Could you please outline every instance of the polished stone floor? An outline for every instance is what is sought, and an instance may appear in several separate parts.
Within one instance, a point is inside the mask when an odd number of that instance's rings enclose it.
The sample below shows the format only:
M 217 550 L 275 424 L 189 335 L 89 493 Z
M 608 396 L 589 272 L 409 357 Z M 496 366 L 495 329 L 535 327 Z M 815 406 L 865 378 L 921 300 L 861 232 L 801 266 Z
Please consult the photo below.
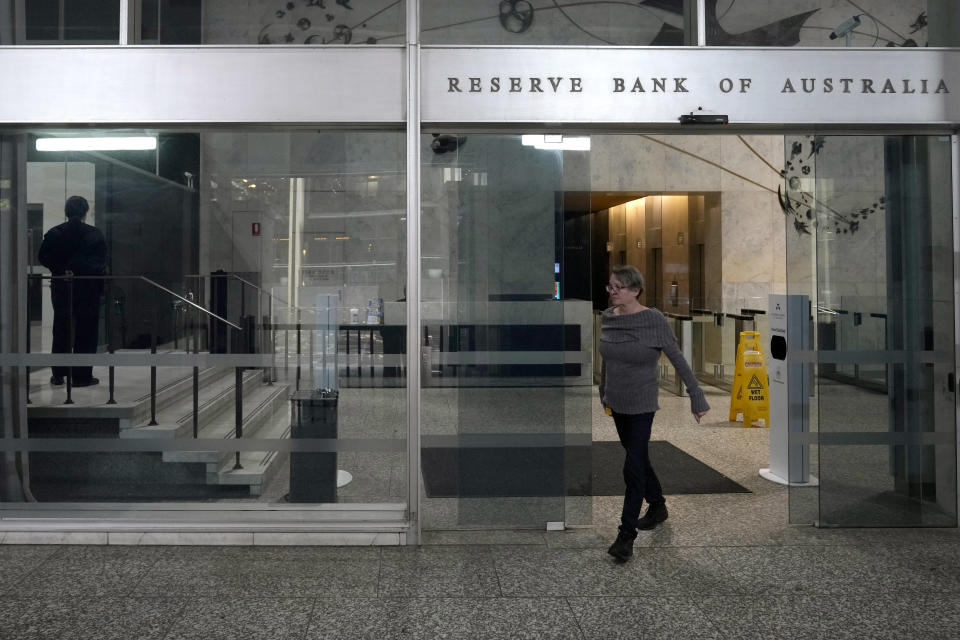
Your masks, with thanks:
M 426 530 L 420 547 L 236 547 L 6 546 L 0 532 L 0 639 L 67 638 L 205 639 L 470 638 L 861 639 L 960 639 L 960 533 L 957 528 L 824 529 L 787 523 L 801 496 L 760 478 L 756 470 L 767 463 L 768 432 L 727 422 L 727 398 L 721 391 L 709 390 L 713 410 L 702 425 L 693 423 L 686 399 L 662 395 L 653 438 L 667 440 L 750 489 L 751 494 L 669 495 L 670 518 L 653 532 L 641 532 L 632 561 L 619 566 L 605 553 L 618 519 L 619 497 L 596 497 L 589 506 L 589 523 L 563 531 L 471 529 L 458 519 L 446 522 L 438 500 L 423 504 L 425 524 L 460 526 L 460 530 Z M 612 440 L 617 434 L 593 397 L 593 439 Z M 851 454 L 846 467 L 854 486 L 864 478 L 857 469 L 875 467 L 878 456 L 867 452 L 862 460 Z M 881 424 L 861 407 L 848 423 Z
M 437 638 L 892 638 L 960 638 L 960 539 L 954 530 L 812 530 L 731 544 L 698 544 L 680 534 L 686 530 L 709 525 L 710 519 L 694 520 L 680 512 L 655 533 L 642 535 L 634 560 L 618 566 L 605 554 L 606 532 L 588 529 L 560 532 L 428 532 L 421 547 L 224 547 L 0 546 L 0 638 L 228 639 Z M 703 507 L 716 529 L 729 528 L 722 509 Z

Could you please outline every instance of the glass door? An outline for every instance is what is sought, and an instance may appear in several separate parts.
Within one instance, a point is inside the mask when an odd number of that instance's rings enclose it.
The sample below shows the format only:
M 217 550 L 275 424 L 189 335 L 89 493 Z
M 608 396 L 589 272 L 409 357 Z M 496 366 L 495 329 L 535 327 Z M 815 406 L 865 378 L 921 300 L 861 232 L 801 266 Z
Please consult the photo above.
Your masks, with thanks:
M 787 293 L 808 296 L 811 343 L 808 360 L 811 385 L 796 385 L 808 398 L 790 397 L 790 405 L 809 408 L 809 430 L 790 432 L 790 446 L 809 455 L 789 457 L 798 464 L 809 464 L 809 484 L 790 488 L 790 520 L 796 523 L 816 522 L 821 526 L 957 526 L 956 430 L 953 230 L 950 138 L 945 136 L 787 136 L 780 204 L 786 218 Z
M 572 455 L 589 454 L 592 314 L 589 301 L 566 301 L 561 293 L 565 147 L 544 145 L 544 137 L 492 134 L 445 134 L 423 136 L 422 301 L 422 474 L 424 495 L 422 519 L 424 529 L 495 526 L 543 528 L 572 519 L 565 512 L 569 486 L 583 484 L 569 477 Z M 568 437 L 581 430 L 587 446 L 574 451 Z M 580 468 L 589 483 L 589 456 Z M 589 507 L 582 509 L 582 518 L 589 518 Z M 579 495 L 589 504 L 589 492 Z

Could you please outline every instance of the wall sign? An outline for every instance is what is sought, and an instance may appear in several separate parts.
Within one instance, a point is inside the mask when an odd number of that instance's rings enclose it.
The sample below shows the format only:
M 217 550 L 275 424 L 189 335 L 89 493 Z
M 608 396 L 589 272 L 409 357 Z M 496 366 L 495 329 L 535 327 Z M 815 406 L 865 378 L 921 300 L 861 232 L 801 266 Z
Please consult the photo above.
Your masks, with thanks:
M 731 124 L 774 123 L 960 123 L 960 72 L 960 52 L 951 50 L 723 49 L 714 48 L 650 49 L 604 48 L 530 49 L 433 47 L 423 49 L 422 108 L 424 122 L 678 123 L 681 113 L 719 113 L 728 115 Z
M 903 48 L 877 49 L 548 47 L 470 47 L 430 46 L 422 48 L 421 119 L 427 123 L 548 123 L 568 124 L 677 123 L 681 114 L 695 112 L 727 114 L 731 124 L 952 124 L 960 121 L 960 50 Z M 7 123 L 54 124 L 91 123 L 402 123 L 405 118 L 405 53 L 402 47 L 347 46 L 334 48 L 294 47 L 121 47 L 79 48 L 66 57 L 59 48 L 27 47 L 4 48 L 0 84 L 5 90 L 0 106 L 0 121 Z

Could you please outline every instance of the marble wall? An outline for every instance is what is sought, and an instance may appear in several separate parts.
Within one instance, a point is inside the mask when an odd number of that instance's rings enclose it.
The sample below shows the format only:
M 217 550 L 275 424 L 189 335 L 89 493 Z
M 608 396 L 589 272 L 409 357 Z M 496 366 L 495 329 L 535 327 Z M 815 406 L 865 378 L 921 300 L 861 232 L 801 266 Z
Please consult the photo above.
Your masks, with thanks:
M 704 201 L 704 220 L 710 232 L 704 234 L 707 275 L 704 306 L 727 312 L 739 312 L 741 308 L 766 309 L 768 293 L 785 291 L 786 275 L 784 256 L 785 221 L 777 200 L 777 187 L 783 182 L 779 172 L 784 165 L 783 136 L 728 136 L 598 135 L 591 138 L 591 190 L 688 194 L 692 192 L 719 194 L 719 201 L 712 196 Z M 670 233 L 671 244 L 676 245 L 677 228 Z M 715 278 L 719 269 L 723 279 Z M 676 280 L 685 280 L 680 272 Z

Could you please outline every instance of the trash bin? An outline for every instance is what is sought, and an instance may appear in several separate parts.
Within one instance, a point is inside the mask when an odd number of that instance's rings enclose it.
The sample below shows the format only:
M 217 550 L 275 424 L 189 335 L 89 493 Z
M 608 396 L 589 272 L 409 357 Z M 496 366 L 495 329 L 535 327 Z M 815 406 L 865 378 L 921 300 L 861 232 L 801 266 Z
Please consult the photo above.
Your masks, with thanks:
M 290 457 L 290 484 L 287 502 L 312 503 L 331 503 L 336 501 L 337 475 L 337 455 L 335 451 L 325 452 L 320 451 L 302 452 L 293 451 Z M 291 396 L 292 406 L 291 438 L 295 440 L 299 438 L 316 438 L 333 439 L 337 438 L 337 415 L 338 391 L 328 390 L 308 390 L 296 392 Z

